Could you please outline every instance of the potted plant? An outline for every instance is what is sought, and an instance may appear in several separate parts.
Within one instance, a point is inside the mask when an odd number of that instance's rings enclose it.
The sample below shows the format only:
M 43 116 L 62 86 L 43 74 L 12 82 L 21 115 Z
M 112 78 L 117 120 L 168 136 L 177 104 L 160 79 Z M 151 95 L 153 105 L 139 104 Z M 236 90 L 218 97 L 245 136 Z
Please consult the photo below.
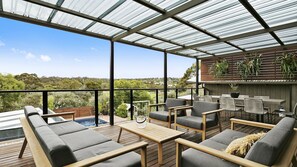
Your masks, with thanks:
M 241 93 L 237 92 L 237 90 L 239 86 L 239 85 L 235 83 L 231 83 L 229 84 L 230 88 L 234 91 L 230 93 L 230 96 L 233 98 L 238 98 L 240 94 Z
M 239 71 L 239 75 L 240 75 L 242 79 L 247 80 L 248 77 L 251 76 L 258 76 L 260 71 L 260 67 L 262 63 L 261 56 L 261 54 L 253 53 L 246 55 L 243 60 L 236 63 L 238 71 Z
M 220 59 L 218 60 L 210 66 L 209 70 L 209 74 L 213 75 L 215 79 L 216 78 L 219 78 L 223 76 L 228 73 L 228 71 L 229 65 L 227 60 L 225 59 Z
M 288 78 L 289 80 L 294 79 L 296 74 L 297 68 L 297 55 L 293 53 L 283 53 L 282 55 L 276 58 L 276 62 L 280 64 L 280 69 L 283 74 L 284 78 Z

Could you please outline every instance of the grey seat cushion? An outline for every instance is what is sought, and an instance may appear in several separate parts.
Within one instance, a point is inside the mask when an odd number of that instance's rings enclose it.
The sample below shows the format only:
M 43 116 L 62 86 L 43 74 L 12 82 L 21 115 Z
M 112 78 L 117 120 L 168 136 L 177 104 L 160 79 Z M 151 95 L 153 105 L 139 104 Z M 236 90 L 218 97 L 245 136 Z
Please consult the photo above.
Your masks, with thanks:
M 188 149 L 182 153 L 182 166 L 187 167 L 238 167 L 238 165 L 234 164 L 216 157 L 200 151 L 191 148 L 189 149 Z M 221 143 L 219 143 L 215 141 L 210 140 L 206 140 L 200 143 L 200 144 L 205 146 L 213 148 L 221 151 L 225 149 L 228 146 Z
M 203 127 L 203 121 L 202 117 L 190 116 L 185 116 L 181 117 L 178 117 L 176 120 L 176 121 L 178 124 L 192 128 L 198 129 L 202 129 Z M 217 121 L 212 119 L 206 118 L 206 126 L 207 128 L 212 127 L 217 125 Z
M 49 125 L 52 130 L 58 135 L 62 135 L 75 132 L 83 130 L 84 130 L 88 129 L 84 126 L 76 122 L 72 121 L 64 121 L 66 122 L 62 122 L 51 124 Z
M 262 164 L 270 166 L 274 164 L 278 158 L 286 142 L 292 133 L 293 128 L 295 123 L 295 120 L 293 121 L 294 118 L 285 118 L 287 119 L 283 119 L 272 129 L 261 139 L 255 143 L 249 151 L 245 158 Z
M 48 125 L 40 115 L 31 115 L 28 117 L 28 121 L 32 128 L 34 129 L 38 127 L 45 126 L 47 126 Z
M 219 104 L 215 102 L 196 101 L 194 101 L 193 106 L 193 108 L 191 114 L 193 116 L 202 117 L 202 113 L 205 112 L 219 109 Z M 217 114 L 213 113 L 215 114 L 211 114 L 207 115 L 207 118 L 212 119 L 217 119 Z
M 99 133 L 89 129 L 88 129 L 80 131 L 71 133 L 70 133 L 63 135 L 60 136 L 63 141 L 70 147 L 72 151 L 77 151 L 77 150 L 92 146 L 98 144 L 106 142 L 112 140 L 104 136 Z
M 186 105 L 186 100 L 182 99 L 168 98 L 167 99 L 165 105 L 165 106 L 164 110 L 167 111 L 169 111 L 167 110 L 171 107 L 181 106 Z
M 109 141 L 98 145 L 96 145 L 82 149 L 79 150 L 74 152 L 75 157 L 79 160 L 81 160 L 108 152 L 119 148 L 123 147 L 123 146 L 113 141 Z M 109 167 L 139 167 L 141 166 L 140 155 L 137 154 L 133 152 L 131 152 L 108 160 L 95 165 L 92 166 Z
M 39 115 L 38 111 L 32 106 L 25 106 L 24 109 L 25 116 L 28 118 L 29 116 L 34 115 Z
M 77 161 L 73 153 L 69 147 L 61 140 L 59 136 L 52 131 L 48 126 L 43 126 L 35 129 L 37 135 L 36 135 L 41 145 L 49 160 L 54 167 L 58 167 L 73 163 Z
M 217 142 L 220 143 L 227 145 L 229 145 L 233 140 L 246 136 L 247 134 L 242 132 L 236 131 L 229 129 L 227 129 L 222 132 L 210 138 L 209 140 L 212 140 Z
M 168 122 L 169 120 L 169 112 L 165 111 L 153 111 L 155 112 L 150 112 L 149 115 L 149 117 L 155 119 Z M 174 121 L 174 114 L 175 113 L 171 112 L 171 120 Z

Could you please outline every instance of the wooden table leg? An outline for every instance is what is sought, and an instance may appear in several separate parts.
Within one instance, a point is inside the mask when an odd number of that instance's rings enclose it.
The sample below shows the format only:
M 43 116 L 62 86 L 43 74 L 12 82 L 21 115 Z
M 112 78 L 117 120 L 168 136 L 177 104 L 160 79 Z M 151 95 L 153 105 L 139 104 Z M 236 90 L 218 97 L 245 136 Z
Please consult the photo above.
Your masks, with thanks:
M 25 137 L 24 140 L 24 141 L 21 149 L 19 154 L 18 158 L 22 158 L 24 152 L 27 144 L 27 141 Z
M 119 144 L 121 135 L 122 131 L 122 128 L 120 128 L 119 136 L 118 137 L 117 141 Z
M 162 165 L 163 163 L 163 153 L 162 144 L 160 143 L 158 143 L 158 161 L 159 165 Z

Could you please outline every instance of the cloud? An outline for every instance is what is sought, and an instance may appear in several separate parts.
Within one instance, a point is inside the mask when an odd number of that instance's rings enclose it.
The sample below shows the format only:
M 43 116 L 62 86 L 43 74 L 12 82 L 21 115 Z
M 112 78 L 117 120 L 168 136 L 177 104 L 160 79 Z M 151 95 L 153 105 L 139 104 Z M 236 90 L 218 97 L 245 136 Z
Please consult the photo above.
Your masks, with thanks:
M 76 58 L 73 60 L 76 62 L 81 62 L 83 60 Z
M 27 54 L 27 52 L 23 50 L 20 50 L 15 48 L 11 48 L 11 50 L 13 53 L 25 55 Z
M 4 42 L 0 40 L 0 47 L 3 46 L 5 46 L 5 43 Z
M 97 51 L 98 49 L 94 47 L 89 48 L 93 51 Z
M 49 56 L 45 55 L 40 55 L 40 57 L 41 61 L 46 62 L 52 61 L 51 60 L 51 58 Z
M 30 52 L 28 52 L 25 57 L 27 58 L 25 59 L 34 59 L 36 56 Z

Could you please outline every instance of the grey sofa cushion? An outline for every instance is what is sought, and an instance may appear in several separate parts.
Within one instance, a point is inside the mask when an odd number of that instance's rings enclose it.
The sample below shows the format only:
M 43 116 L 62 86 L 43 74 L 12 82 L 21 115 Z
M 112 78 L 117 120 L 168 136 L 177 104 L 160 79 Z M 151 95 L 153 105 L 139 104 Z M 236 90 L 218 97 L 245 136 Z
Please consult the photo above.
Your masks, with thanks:
M 113 141 L 109 141 L 98 145 L 96 145 L 82 149 L 79 150 L 74 152 L 75 157 L 80 161 L 81 160 L 108 152 L 119 148 L 123 147 L 123 146 Z M 92 166 L 109 167 L 139 167 L 141 166 L 140 155 L 137 154 L 133 152 L 132 152 L 125 154 L 105 161 L 98 164 Z
M 73 153 L 69 147 L 61 140 L 59 136 L 52 131 L 48 126 L 42 126 L 35 129 L 36 131 L 37 137 L 40 142 L 41 145 L 49 160 L 54 167 L 58 167 L 73 163 L 77 161 Z
M 29 116 L 34 115 L 39 115 L 38 111 L 32 106 L 25 106 L 24 109 L 25 116 L 28 118 Z
M 186 104 L 186 100 L 182 99 L 167 98 L 165 105 L 164 111 L 168 111 L 168 108 L 177 106 L 181 106 Z
M 34 129 L 38 127 L 45 126 L 47 126 L 47 124 L 40 115 L 31 115 L 28 117 L 28 121 L 32 128 Z
M 83 130 L 84 130 L 88 129 L 84 126 L 76 122 L 72 121 L 64 121 L 66 122 L 62 122 L 51 124 L 49 125 L 52 130 L 58 135 L 62 135 L 75 132 Z
M 195 116 L 202 117 L 202 113 L 208 111 L 216 110 L 219 109 L 219 104 L 215 102 L 196 101 L 195 100 L 193 104 L 193 108 L 191 114 L 193 116 Z M 211 114 L 207 115 L 207 118 L 212 119 L 217 119 L 217 114 Z
M 222 132 L 210 138 L 209 140 L 212 140 L 217 142 L 220 143 L 227 145 L 228 145 L 234 140 L 238 138 L 240 138 L 246 136 L 247 134 L 242 132 L 236 131 L 229 129 L 227 129 Z
M 203 128 L 202 117 L 190 116 L 185 116 L 181 117 L 177 117 L 176 121 L 178 124 L 192 128 L 198 129 L 202 129 Z M 217 125 L 217 121 L 215 120 L 206 118 L 206 126 L 207 128 L 212 127 Z
M 168 122 L 169 120 L 169 113 L 166 111 L 153 111 L 155 112 L 150 112 L 149 115 L 149 117 L 155 119 Z M 174 120 L 174 112 L 171 112 L 171 119 L 173 123 Z
M 282 150 L 285 143 L 292 133 L 293 128 L 295 123 L 295 119 L 294 121 L 290 120 L 294 118 L 289 118 L 287 119 L 283 119 L 272 129 L 261 139 L 255 143 L 249 151 L 245 158 L 262 164 L 270 166 L 273 165 L 278 158 Z
M 295 126 L 295 120 L 294 118 L 286 117 L 282 119 L 274 128 L 287 130 L 292 131 L 293 131 L 293 130 Z
M 238 165 L 232 163 L 221 159 L 203 152 L 191 148 L 184 151 L 182 153 L 182 166 L 187 167 L 238 167 Z M 213 148 L 221 151 L 225 149 L 228 146 L 211 140 L 206 140 L 200 143 L 200 144 L 205 146 Z
M 84 130 L 67 134 L 63 135 L 60 136 L 63 141 L 70 147 L 72 151 L 77 151 L 77 150 L 92 146 L 98 144 L 106 142 L 112 140 L 102 135 L 101 134 L 89 129 L 86 130 Z

